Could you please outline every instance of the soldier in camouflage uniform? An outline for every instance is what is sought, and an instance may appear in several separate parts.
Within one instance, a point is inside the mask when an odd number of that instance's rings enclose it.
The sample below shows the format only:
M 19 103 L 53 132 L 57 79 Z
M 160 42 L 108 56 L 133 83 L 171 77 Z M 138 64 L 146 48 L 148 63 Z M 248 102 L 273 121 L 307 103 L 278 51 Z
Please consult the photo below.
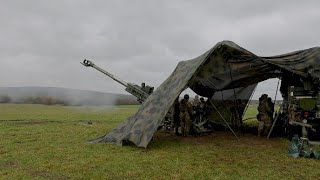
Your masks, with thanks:
M 237 130 L 241 130 L 242 133 L 243 131 L 243 119 L 242 121 L 244 110 L 245 112 L 245 106 L 242 102 L 241 99 L 237 99 L 235 104 L 230 108 L 230 110 L 232 114 L 232 123 L 233 127 Z
M 271 122 L 270 114 L 272 111 L 268 102 L 268 96 L 265 94 L 263 94 L 259 99 L 259 103 L 258 110 L 259 114 L 257 116 L 258 122 L 259 120 L 258 132 L 258 136 L 259 136 L 263 135 L 264 131 L 270 129 L 272 121 Z
M 180 123 L 180 118 L 179 97 L 175 100 L 173 107 L 172 120 L 172 124 L 171 129 L 176 133 L 174 134 L 178 136 L 180 135 L 178 129 L 179 131 Z
M 195 95 L 195 97 L 192 102 L 192 106 L 195 108 L 198 108 L 200 106 L 200 102 L 199 97 L 198 95 Z
M 189 101 L 189 95 L 187 94 L 185 94 L 184 97 L 185 98 L 180 101 L 180 107 L 179 105 L 180 111 L 180 117 L 181 127 L 182 135 L 185 136 L 189 135 L 189 131 L 191 127 L 192 123 L 191 116 L 192 118 L 192 114 L 193 108 L 192 110 L 192 105 Z
M 207 110 L 207 105 L 203 97 L 200 98 L 200 103 L 199 107 L 201 114 L 205 114 Z
M 200 103 L 199 96 L 197 95 L 195 95 L 195 97 L 191 103 L 193 108 L 193 113 L 194 117 L 199 117 L 200 115 L 200 107 L 201 101 Z

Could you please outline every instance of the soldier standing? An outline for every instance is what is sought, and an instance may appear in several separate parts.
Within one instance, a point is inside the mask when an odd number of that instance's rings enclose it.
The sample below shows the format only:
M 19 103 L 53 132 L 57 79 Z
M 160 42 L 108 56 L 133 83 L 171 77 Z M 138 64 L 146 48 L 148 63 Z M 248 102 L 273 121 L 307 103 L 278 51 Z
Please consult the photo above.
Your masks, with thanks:
M 172 124 L 172 128 L 177 136 L 182 134 L 179 134 L 178 130 L 180 126 L 180 118 L 179 97 L 175 100 L 173 107 L 173 115 L 172 120 L 173 118 Z
M 242 121 L 244 110 L 245 110 L 245 106 L 242 102 L 241 99 L 237 99 L 235 105 L 230 108 L 230 109 L 232 113 L 232 124 L 235 128 L 239 130 L 240 128 L 243 133 L 243 127 L 242 123 L 243 125 L 243 119 Z
M 189 95 L 187 94 L 185 94 L 183 99 L 180 102 L 180 107 L 179 105 L 180 111 L 180 117 L 181 127 L 182 135 L 185 136 L 189 135 L 189 131 L 191 127 L 192 121 L 191 119 L 192 115 L 192 106 L 190 102 L 189 101 Z
M 202 96 L 200 99 L 200 106 L 205 106 L 206 102 Z
M 203 97 L 200 98 L 200 103 L 199 108 L 204 111 L 206 110 L 207 105 Z
M 200 104 L 199 96 L 197 95 L 195 95 L 195 97 L 192 102 L 193 112 L 193 116 L 194 114 L 197 118 L 199 116 Z
M 271 126 L 271 119 L 269 115 L 272 111 L 268 102 L 268 96 L 265 94 L 264 94 L 259 98 L 259 102 L 258 111 L 259 113 L 257 117 L 258 117 L 259 124 L 258 129 L 258 136 L 264 135 L 263 134 L 265 130 L 270 128 Z
M 195 107 L 199 107 L 200 103 L 199 96 L 197 95 L 195 95 L 195 97 L 192 102 L 192 106 Z
M 203 97 L 200 98 L 199 112 L 201 119 L 200 117 L 200 122 L 203 121 L 203 120 L 205 117 L 207 113 L 207 105 Z

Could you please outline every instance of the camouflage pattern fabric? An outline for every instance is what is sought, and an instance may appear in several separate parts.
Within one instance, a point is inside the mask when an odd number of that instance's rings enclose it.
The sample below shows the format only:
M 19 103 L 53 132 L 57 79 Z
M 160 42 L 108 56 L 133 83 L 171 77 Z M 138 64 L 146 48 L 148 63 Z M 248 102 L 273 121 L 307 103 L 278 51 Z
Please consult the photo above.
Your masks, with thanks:
M 312 72 L 312 76 L 320 76 L 318 71 L 312 69 L 320 67 L 320 48 L 313 48 L 278 56 L 268 57 L 260 57 L 246 50 L 230 41 L 224 41 L 217 44 L 203 55 L 191 60 L 179 62 L 175 70 L 145 101 L 135 115 L 128 118 L 128 120 L 117 127 L 104 136 L 91 141 L 94 142 L 110 142 L 121 145 L 124 141 L 129 141 L 140 147 L 147 147 L 155 132 L 166 114 L 176 99 L 182 91 L 188 87 L 198 94 L 205 97 L 210 97 L 215 96 L 215 92 L 220 91 L 227 91 L 231 89 L 235 89 L 241 92 L 245 88 L 250 87 L 248 92 L 251 93 L 257 83 L 270 78 L 281 77 L 283 71 L 289 71 L 306 77 Z
M 192 60 L 180 62 L 172 74 L 151 94 L 141 106 L 135 115 L 129 117 L 127 121 L 123 123 L 116 128 L 111 131 L 105 136 L 93 140 L 90 142 L 109 142 L 117 144 L 122 145 L 124 141 L 131 141 L 139 147 L 147 147 L 154 134 L 158 127 L 161 123 L 164 117 L 171 107 L 175 100 L 185 88 L 193 75 L 210 53 L 212 51 L 210 50 L 202 55 Z
M 311 48 L 304 50 L 297 51 L 290 53 L 282 55 L 269 57 L 261 57 L 268 63 L 276 65 L 276 66 L 293 73 L 306 77 L 310 75 L 313 76 L 320 75 L 318 71 L 317 71 L 320 67 L 320 48 L 318 47 L 313 47 L 315 48 Z M 317 72 L 315 74 L 311 73 L 313 72 Z

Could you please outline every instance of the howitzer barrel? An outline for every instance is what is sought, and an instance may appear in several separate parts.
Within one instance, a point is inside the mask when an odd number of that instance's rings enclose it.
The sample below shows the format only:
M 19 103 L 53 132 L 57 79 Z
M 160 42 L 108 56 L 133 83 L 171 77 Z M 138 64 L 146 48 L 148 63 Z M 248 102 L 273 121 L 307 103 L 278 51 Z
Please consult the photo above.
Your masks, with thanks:
M 97 66 L 92 62 L 90 60 L 86 60 L 86 59 L 82 62 L 81 63 L 81 64 L 87 67 L 91 67 L 99 71 L 108 76 L 119 83 L 126 87 L 128 87 L 128 83 L 127 83 L 116 77 L 110 73 Z
M 97 66 L 92 62 L 88 60 L 85 59 L 81 64 L 87 67 L 91 67 L 99 71 L 108 76 L 119 83 L 126 87 L 126 89 L 125 90 L 134 96 L 138 98 L 136 99 L 141 103 L 152 93 L 154 88 L 149 86 L 145 86 L 145 83 L 142 83 L 142 86 L 139 86 L 135 84 L 131 83 L 127 83 L 118 78 L 101 68 Z

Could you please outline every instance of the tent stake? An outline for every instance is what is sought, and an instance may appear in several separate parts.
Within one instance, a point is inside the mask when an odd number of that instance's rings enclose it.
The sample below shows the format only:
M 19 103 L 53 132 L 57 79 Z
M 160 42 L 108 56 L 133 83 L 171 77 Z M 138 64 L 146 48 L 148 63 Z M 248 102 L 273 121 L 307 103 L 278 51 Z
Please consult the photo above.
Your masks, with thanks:
M 228 127 L 232 132 L 237 139 L 239 141 L 240 141 L 236 134 L 235 133 L 229 125 L 225 119 L 220 113 L 218 109 L 216 107 L 212 102 L 210 98 L 209 100 L 210 102 L 215 109 L 218 113 L 220 116 L 224 121 Z

